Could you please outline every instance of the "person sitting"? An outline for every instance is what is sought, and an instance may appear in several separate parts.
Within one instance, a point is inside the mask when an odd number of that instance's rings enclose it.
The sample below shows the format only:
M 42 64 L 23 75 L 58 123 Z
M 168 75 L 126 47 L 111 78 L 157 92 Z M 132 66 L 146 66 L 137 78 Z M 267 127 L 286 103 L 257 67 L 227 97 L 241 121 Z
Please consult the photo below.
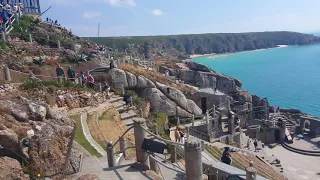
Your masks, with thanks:
M 87 81 L 88 85 L 90 88 L 94 88 L 94 79 L 92 75 L 90 74 L 88 74 Z
M 75 81 L 75 73 L 74 68 L 73 70 L 71 66 L 70 65 L 67 72 L 68 76 L 68 79 L 71 81 Z
M 229 147 L 225 147 L 225 149 L 222 155 L 221 160 L 223 163 L 230 165 L 232 165 L 232 158 L 230 154 L 230 148 Z

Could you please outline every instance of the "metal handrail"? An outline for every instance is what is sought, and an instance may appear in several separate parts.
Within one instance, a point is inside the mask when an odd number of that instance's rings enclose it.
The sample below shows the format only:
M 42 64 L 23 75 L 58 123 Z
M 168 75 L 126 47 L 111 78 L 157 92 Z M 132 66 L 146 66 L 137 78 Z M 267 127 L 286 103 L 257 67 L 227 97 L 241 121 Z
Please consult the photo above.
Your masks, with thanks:
M 128 128 L 120 137 L 113 145 L 111 148 L 114 148 L 117 143 L 119 143 L 120 139 L 124 137 L 129 131 L 130 130 L 135 126 L 132 126 Z
M 168 169 L 178 172 L 183 173 L 187 173 L 184 171 L 178 170 L 170 167 L 166 165 L 151 155 L 149 153 L 149 158 L 150 158 L 154 160 L 158 163 L 167 168 Z
M 145 128 L 141 126 L 142 129 L 148 133 L 153 136 L 157 139 L 169 144 L 181 146 L 185 145 L 184 144 L 176 142 L 169 140 L 164 139 L 154 134 Z
M 135 146 L 132 146 L 128 147 L 122 150 L 115 152 L 114 155 L 122 153 L 126 150 L 129 149 L 137 147 Z

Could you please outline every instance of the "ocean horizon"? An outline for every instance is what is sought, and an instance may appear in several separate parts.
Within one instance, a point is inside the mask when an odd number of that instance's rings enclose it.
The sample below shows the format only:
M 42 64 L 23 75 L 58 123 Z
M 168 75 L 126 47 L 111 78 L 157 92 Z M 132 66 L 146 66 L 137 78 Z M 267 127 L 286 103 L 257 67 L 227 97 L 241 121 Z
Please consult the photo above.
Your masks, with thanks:
M 320 68 L 320 44 L 315 45 L 299 46 L 293 46 L 282 48 L 277 48 L 242 52 L 234 53 L 211 55 L 193 58 L 192 61 L 204 64 L 216 71 L 229 76 L 239 79 L 243 84 L 242 89 L 248 90 L 250 94 L 256 94 L 262 98 L 267 97 L 271 105 L 276 105 L 282 108 L 287 108 L 298 109 L 313 116 L 320 117 L 320 91 L 318 90 L 320 87 L 320 80 L 319 76 Z

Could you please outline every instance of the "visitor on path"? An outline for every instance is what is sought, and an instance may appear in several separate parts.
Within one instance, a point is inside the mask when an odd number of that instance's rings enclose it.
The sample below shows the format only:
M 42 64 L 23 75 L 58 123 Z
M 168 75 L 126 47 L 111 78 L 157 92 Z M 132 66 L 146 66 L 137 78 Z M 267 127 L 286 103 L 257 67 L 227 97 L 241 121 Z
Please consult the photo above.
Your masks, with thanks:
M 222 155 L 221 160 L 223 163 L 230 165 L 232 165 L 232 158 L 230 154 L 230 148 L 229 147 L 225 147 L 225 149 Z
M 69 80 L 74 82 L 75 80 L 75 73 L 74 69 L 70 66 L 68 68 L 67 75 L 68 73 L 68 78 Z
M 255 152 L 257 152 L 257 149 L 258 143 L 256 138 L 254 141 Z
M 90 74 L 88 74 L 87 81 L 88 85 L 90 88 L 94 88 L 94 79 L 92 75 Z
M 277 109 L 277 113 L 281 114 L 280 113 L 280 107 L 278 105 Z
M 185 134 L 181 128 L 179 128 L 180 141 L 183 145 L 185 141 Z
M 126 104 L 125 105 L 128 109 L 131 105 L 131 95 L 126 91 L 124 95 L 124 99 L 123 99 L 125 102 Z
M 176 127 L 175 132 L 175 142 L 180 142 L 181 138 L 180 134 L 180 130 L 179 127 Z
M 85 78 L 85 76 L 83 72 L 84 71 L 80 71 L 79 77 L 82 82 L 84 82 Z
M 115 68 L 115 64 L 113 59 L 111 59 L 110 65 L 110 69 L 111 69 Z
M 63 77 L 65 75 L 63 70 L 62 67 L 61 67 L 57 65 L 56 67 L 56 71 L 57 77 L 61 77 L 59 76 Z
M 109 96 L 110 88 L 110 87 L 108 83 L 106 82 L 105 81 L 104 87 L 105 93 L 106 91 L 108 98 L 110 95 Z
M 247 143 L 247 147 L 249 151 L 250 150 L 250 146 L 251 142 L 250 139 L 248 139 Z

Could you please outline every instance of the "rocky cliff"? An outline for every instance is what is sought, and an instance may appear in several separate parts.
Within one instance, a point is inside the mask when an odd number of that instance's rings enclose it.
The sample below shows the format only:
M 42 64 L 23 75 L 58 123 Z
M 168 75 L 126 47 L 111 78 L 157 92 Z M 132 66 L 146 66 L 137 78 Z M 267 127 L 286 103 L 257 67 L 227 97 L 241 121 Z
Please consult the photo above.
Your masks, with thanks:
M 174 60 L 187 58 L 192 54 L 226 53 L 250 50 L 276 47 L 278 45 L 302 45 L 318 43 L 320 42 L 320 38 L 312 35 L 293 32 L 278 31 L 280 32 L 264 32 L 242 33 L 195 34 L 185 35 L 152 36 L 128 37 L 93 37 L 91 38 L 94 42 L 105 45 L 112 48 L 117 51 L 130 53 L 134 56 L 154 59 L 155 58 L 167 60 L 173 59 Z
M 119 69 L 112 69 L 110 72 L 112 79 L 111 85 L 116 89 L 121 89 L 122 87 L 126 89 L 132 89 L 136 91 L 141 96 L 146 99 L 150 101 L 151 107 L 151 112 L 157 113 L 162 112 L 166 113 L 169 116 L 191 117 L 192 114 L 196 115 L 200 115 L 202 113 L 200 108 L 191 100 L 186 98 L 184 94 L 179 90 L 175 88 L 162 84 L 156 81 L 154 82 L 149 79 L 145 77 L 140 75 L 136 75 L 130 72 Z
M 33 178 L 39 175 L 42 177 L 49 177 L 55 179 L 59 178 L 68 166 L 69 162 L 68 156 L 71 151 L 73 136 L 75 125 L 73 121 L 63 116 L 53 114 L 47 104 L 43 103 L 36 103 L 20 96 L 20 97 L 3 98 L 0 102 L 0 145 L 5 148 L 0 150 L 2 156 L 7 156 L 17 160 L 23 164 L 25 173 L 27 173 Z M 1 176 L 3 172 L 0 172 L 0 178 Z M 72 161 L 71 164 L 75 164 Z

